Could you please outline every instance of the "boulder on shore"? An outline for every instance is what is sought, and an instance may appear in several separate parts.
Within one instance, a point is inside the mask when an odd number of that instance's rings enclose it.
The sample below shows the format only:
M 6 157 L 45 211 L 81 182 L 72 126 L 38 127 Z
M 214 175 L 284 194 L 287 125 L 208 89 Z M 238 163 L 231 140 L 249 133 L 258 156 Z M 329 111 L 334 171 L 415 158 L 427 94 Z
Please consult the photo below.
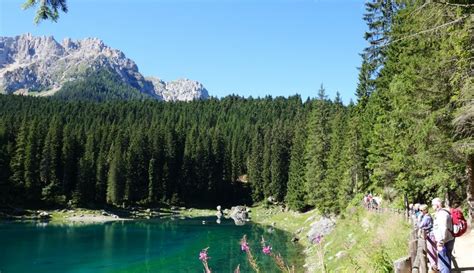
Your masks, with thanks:
M 236 207 L 232 207 L 229 213 L 229 215 L 234 221 L 236 225 L 243 225 L 246 223 L 245 222 L 249 221 L 249 215 L 245 206 L 234 206 Z
M 47 212 L 43 211 L 39 213 L 39 217 L 42 219 L 47 219 L 51 218 L 51 215 Z

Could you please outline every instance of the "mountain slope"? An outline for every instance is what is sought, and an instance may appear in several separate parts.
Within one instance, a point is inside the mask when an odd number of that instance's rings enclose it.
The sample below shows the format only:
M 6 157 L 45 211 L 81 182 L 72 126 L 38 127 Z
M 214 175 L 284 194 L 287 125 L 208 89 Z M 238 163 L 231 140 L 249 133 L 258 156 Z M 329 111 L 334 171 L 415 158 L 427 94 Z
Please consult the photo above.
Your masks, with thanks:
M 121 81 L 120 80 L 119 76 L 107 70 L 99 70 L 92 74 L 87 76 L 82 79 L 70 82 L 66 82 L 60 90 L 53 95 L 53 97 L 65 100 L 69 100 L 92 101 L 99 102 L 115 100 L 136 100 L 153 99 L 150 95 L 145 94 Z

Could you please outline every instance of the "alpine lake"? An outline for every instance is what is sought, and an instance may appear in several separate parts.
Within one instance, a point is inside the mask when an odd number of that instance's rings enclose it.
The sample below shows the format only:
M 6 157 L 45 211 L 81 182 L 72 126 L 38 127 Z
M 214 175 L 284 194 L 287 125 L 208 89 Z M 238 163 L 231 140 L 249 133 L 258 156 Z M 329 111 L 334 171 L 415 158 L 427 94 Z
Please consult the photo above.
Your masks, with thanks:
M 208 246 L 209 265 L 213 273 L 232 272 L 240 264 L 240 272 L 253 272 L 246 258 L 246 253 L 240 250 L 240 239 L 245 235 L 252 251 L 260 266 L 261 272 L 280 272 L 271 257 L 262 253 L 261 243 L 262 237 L 272 246 L 272 251 L 281 254 L 287 264 L 296 266 L 298 272 L 303 272 L 302 267 L 304 260 L 302 253 L 303 249 L 299 244 L 291 242 L 291 235 L 280 230 L 262 226 L 250 222 L 238 227 L 232 219 L 222 219 L 218 222 L 216 217 L 181 218 L 158 218 L 146 220 L 120 221 L 90 224 L 70 223 L 57 224 L 32 221 L 25 222 L 9 221 L 0 221 L 0 273 L 34 272 L 39 273 L 90 273 L 169 272 L 203 272 L 203 267 L 199 258 L 200 251 Z

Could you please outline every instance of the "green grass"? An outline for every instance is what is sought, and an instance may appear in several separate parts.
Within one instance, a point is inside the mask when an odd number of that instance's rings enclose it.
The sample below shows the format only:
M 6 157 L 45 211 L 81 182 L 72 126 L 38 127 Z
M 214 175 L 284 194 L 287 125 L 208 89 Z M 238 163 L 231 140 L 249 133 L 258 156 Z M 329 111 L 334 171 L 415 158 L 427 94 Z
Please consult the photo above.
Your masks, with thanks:
M 398 214 L 389 212 L 381 214 L 367 211 L 359 207 L 353 207 L 348 209 L 344 215 L 338 220 L 335 230 L 325 238 L 319 250 L 324 254 L 324 261 L 328 272 L 393 272 L 392 266 L 393 261 L 408 254 L 408 238 L 410 230 L 409 224 L 404 220 L 403 216 Z M 313 255 L 318 251 L 318 247 L 312 247 L 308 255 Z
M 316 210 L 312 210 L 305 213 L 301 213 L 292 211 L 282 211 L 280 207 L 275 207 L 265 208 L 262 206 L 259 206 L 251 208 L 251 219 L 255 222 L 264 225 L 271 225 L 275 222 L 275 228 L 276 228 L 292 233 L 296 233 L 299 229 L 303 228 L 303 232 L 301 232 L 301 235 L 306 232 L 307 232 L 312 222 L 311 219 L 319 219 L 319 214 Z
M 203 209 L 188 209 L 184 210 L 180 210 L 179 213 L 180 216 L 191 217 L 197 217 L 212 216 L 216 216 L 217 210 Z
M 291 211 L 284 211 L 279 207 L 264 208 L 263 206 L 252 207 L 251 216 L 252 221 L 262 225 L 274 225 L 278 229 L 294 234 L 295 237 L 299 238 L 298 243 L 302 245 L 306 249 L 305 254 L 312 246 L 307 237 L 306 237 L 312 223 L 320 218 L 320 214 L 317 210 L 313 210 L 303 213 Z M 314 268 L 313 264 L 317 264 L 318 260 L 316 256 L 312 255 L 305 255 L 305 264 L 309 266 L 308 268 Z
M 319 213 L 315 210 L 304 213 L 290 212 L 283 212 L 278 208 L 264 208 L 260 206 L 252 208 L 252 221 L 268 226 L 275 222 L 275 227 L 294 234 L 298 230 L 303 228 L 302 232 L 295 235 L 300 239 L 300 243 L 305 247 L 305 262 L 308 272 L 323 272 L 323 264 L 319 261 L 324 257 L 325 272 L 392 272 L 393 261 L 408 254 L 408 238 L 410 230 L 410 226 L 404 219 L 402 215 L 387 212 L 383 214 L 369 212 L 362 208 L 356 207 L 349 208 L 337 221 L 336 227 L 331 234 L 324 238 L 320 245 L 311 244 L 306 236 L 312 223 L 320 218 Z

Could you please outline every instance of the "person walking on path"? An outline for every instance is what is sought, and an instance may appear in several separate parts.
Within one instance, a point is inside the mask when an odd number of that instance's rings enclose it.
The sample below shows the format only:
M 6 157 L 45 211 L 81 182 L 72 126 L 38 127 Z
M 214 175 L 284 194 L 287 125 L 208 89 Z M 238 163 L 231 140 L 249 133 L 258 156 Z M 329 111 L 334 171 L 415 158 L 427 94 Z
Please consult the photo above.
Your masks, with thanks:
M 455 240 L 452 232 L 453 228 L 451 216 L 448 210 L 442 207 L 442 202 L 440 198 L 434 198 L 432 202 L 433 209 L 436 211 L 435 216 L 433 231 L 436 242 L 438 253 L 438 268 L 441 273 L 451 273 L 452 252 L 454 247 Z
M 419 208 L 422 214 L 422 217 L 419 226 L 420 231 L 424 231 L 424 235 L 426 235 L 427 249 L 427 254 L 430 265 L 432 269 L 436 269 L 437 267 L 437 253 L 436 244 L 433 232 L 433 220 L 431 216 L 428 212 L 428 205 L 424 204 L 419 206 Z

